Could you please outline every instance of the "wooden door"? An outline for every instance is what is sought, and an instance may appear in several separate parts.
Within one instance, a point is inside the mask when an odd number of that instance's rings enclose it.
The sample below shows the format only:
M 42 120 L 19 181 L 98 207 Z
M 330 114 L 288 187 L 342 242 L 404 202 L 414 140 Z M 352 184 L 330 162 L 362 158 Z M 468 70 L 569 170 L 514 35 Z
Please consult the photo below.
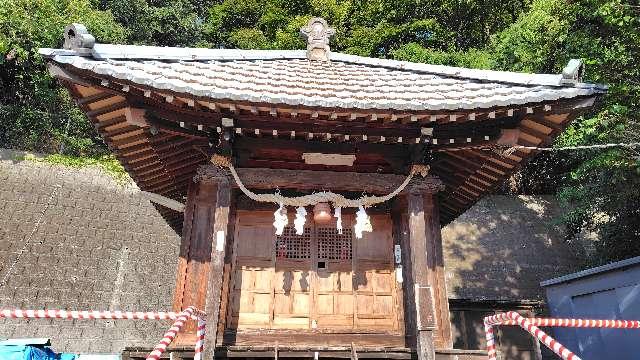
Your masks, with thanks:
M 313 227 L 307 226 L 302 235 L 297 235 L 294 228 L 286 227 L 282 235 L 277 237 L 275 244 L 276 251 L 275 262 L 274 305 L 272 328 L 307 329 L 311 326 L 310 319 L 312 300 L 311 282 L 312 274 L 312 243 Z
M 227 323 L 229 328 L 269 328 L 272 322 L 273 292 L 274 265 L 273 258 L 273 245 L 275 241 L 275 236 L 271 219 L 263 213 L 239 212 L 235 230 L 234 253 L 234 261 L 231 273 L 231 279 L 229 299 L 229 309 Z
M 353 248 L 354 236 L 352 228 L 352 216 L 344 215 L 343 220 L 343 230 L 341 235 L 336 229 L 335 222 L 321 225 L 315 224 L 314 249 L 315 247 L 314 266 L 315 273 L 314 282 L 314 308 L 312 325 L 319 329 L 350 329 L 354 327 L 353 259 Z
M 258 328 L 361 332 L 378 331 L 395 332 L 399 330 L 398 317 L 402 311 L 393 267 L 393 245 L 390 216 L 384 215 L 371 216 L 374 229 L 374 233 L 365 233 L 362 239 L 356 239 L 353 233 L 353 215 L 343 215 L 343 233 L 338 235 L 334 222 L 327 224 L 314 224 L 310 215 L 303 235 L 297 235 L 292 227 L 286 227 L 282 236 L 275 236 L 271 212 L 249 212 L 239 211 L 237 218 L 234 258 L 228 317 L 229 328 Z
M 374 231 L 369 233 L 364 233 L 362 239 L 355 240 L 356 258 L 354 262 L 355 302 L 355 329 L 373 329 L 398 330 L 398 316 L 401 310 L 402 299 L 397 297 L 398 290 L 395 275 L 393 252 L 392 224 L 389 215 L 372 215 L 371 219 Z

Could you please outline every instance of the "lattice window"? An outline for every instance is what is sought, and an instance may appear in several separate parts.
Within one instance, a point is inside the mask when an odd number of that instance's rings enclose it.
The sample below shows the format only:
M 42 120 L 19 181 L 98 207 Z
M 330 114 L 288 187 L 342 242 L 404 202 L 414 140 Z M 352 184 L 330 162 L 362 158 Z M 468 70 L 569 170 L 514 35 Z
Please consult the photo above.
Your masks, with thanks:
M 310 251 L 311 235 L 311 228 L 305 228 L 303 235 L 297 235 L 295 228 L 288 226 L 284 228 L 283 234 L 276 237 L 276 255 L 278 258 L 291 259 L 310 259 L 311 255 Z
M 352 259 L 352 240 L 353 238 L 352 229 L 348 228 L 343 229 L 343 233 L 339 234 L 335 228 L 327 227 L 320 227 L 316 229 L 317 237 L 317 243 L 318 259 L 336 260 L 348 260 Z

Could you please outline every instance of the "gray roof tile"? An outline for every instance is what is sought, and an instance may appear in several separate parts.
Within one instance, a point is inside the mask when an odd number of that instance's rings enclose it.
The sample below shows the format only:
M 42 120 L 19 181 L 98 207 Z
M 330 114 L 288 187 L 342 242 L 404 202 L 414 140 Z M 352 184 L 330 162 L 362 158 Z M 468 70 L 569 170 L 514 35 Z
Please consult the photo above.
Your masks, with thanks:
M 331 53 L 329 62 L 308 61 L 295 52 L 286 52 L 281 55 L 268 52 L 221 51 L 220 59 L 215 59 L 216 52 L 212 50 L 205 52 L 211 60 L 186 61 L 184 57 L 176 61 L 147 60 L 142 55 L 137 60 L 131 51 L 142 48 L 139 53 L 154 52 L 145 47 L 126 47 L 131 52 L 114 58 L 95 55 L 87 57 L 43 50 L 54 62 L 154 88 L 220 100 L 230 100 L 271 103 L 280 105 L 334 107 L 359 109 L 398 110 L 459 110 L 517 105 L 590 95 L 603 92 L 605 88 L 583 84 L 561 84 L 561 75 L 511 73 L 468 69 L 367 58 L 335 53 Z

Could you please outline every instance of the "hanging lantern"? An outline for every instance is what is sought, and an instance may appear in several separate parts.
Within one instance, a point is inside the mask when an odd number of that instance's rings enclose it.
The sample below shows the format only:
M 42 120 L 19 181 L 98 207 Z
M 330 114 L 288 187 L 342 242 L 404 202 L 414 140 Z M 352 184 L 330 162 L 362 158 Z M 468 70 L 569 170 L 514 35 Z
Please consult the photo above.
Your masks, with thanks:
M 322 202 L 324 203 L 319 203 L 315 205 L 313 211 L 314 217 L 314 221 L 319 224 L 324 224 L 328 223 L 331 219 L 332 218 L 331 211 L 330 207 L 328 203 Z

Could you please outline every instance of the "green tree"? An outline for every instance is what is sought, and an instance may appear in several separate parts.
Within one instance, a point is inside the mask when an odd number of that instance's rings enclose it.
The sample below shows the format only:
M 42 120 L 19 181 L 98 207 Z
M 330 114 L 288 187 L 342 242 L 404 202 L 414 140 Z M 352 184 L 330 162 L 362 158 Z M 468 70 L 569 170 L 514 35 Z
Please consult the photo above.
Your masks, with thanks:
M 586 81 L 609 84 L 609 91 L 603 101 L 599 112 L 579 118 L 557 141 L 556 146 L 640 142 L 640 68 L 637 64 L 640 54 L 640 7 L 617 0 L 582 0 L 568 3 L 560 0 L 536 0 L 530 11 L 524 14 L 511 26 L 494 37 L 491 46 L 497 68 L 521 71 L 558 73 L 571 57 L 583 58 L 587 66 Z M 543 155 L 524 171 L 526 184 L 535 189 L 536 184 L 559 184 L 558 195 L 566 210 L 561 220 L 567 226 L 569 239 L 584 231 L 596 232 L 600 237 L 590 263 L 600 263 L 640 255 L 640 153 L 638 149 L 617 148 L 615 149 L 566 152 Z
M 59 150 L 60 144 L 64 144 L 70 152 L 89 153 L 95 151 L 93 144 L 102 144 L 97 140 L 94 132 L 82 114 L 71 102 L 68 94 L 57 86 L 46 70 L 42 58 L 37 52 L 40 47 L 60 47 L 62 43 L 62 33 L 65 26 L 73 22 L 82 22 L 88 26 L 97 39 L 106 42 L 121 42 L 124 38 L 125 30 L 116 23 L 109 12 L 97 11 L 92 8 L 89 1 L 77 0 L 6 0 L 0 3 L 0 146 L 49 152 Z
M 491 35 L 509 26 L 528 5 L 529 1 L 473 1 L 457 2 L 453 1 L 439 2 L 415 0 L 297 0 L 293 1 L 275 0 L 226 0 L 211 7 L 205 26 L 206 39 L 215 46 L 228 48 L 252 46 L 262 48 L 276 48 L 280 49 L 305 48 L 299 36 L 299 29 L 311 16 L 322 16 L 336 29 L 336 35 L 332 42 L 333 49 L 366 56 L 394 57 L 394 51 L 399 51 L 397 57 L 407 57 L 410 52 L 399 50 L 412 45 L 409 50 L 416 50 L 419 46 L 436 55 L 446 57 L 445 52 L 459 52 L 471 49 L 482 49 L 488 42 Z M 463 61 L 474 62 L 460 54 L 447 58 L 447 62 Z M 487 15 L 487 8 L 491 8 L 491 13 Z
M 169 0 L 154 1 L 140 0 L 106 0 L 100 9 L 112 12 L 115 20 L 125 28 L 127 43 L 144 45 L 165 46 L 180 46 L 185 47 L 199 45 L 206 46 L 202 41 L 202 26 L 206 13 L 202 7 L 208 5 L 209 1 Z

